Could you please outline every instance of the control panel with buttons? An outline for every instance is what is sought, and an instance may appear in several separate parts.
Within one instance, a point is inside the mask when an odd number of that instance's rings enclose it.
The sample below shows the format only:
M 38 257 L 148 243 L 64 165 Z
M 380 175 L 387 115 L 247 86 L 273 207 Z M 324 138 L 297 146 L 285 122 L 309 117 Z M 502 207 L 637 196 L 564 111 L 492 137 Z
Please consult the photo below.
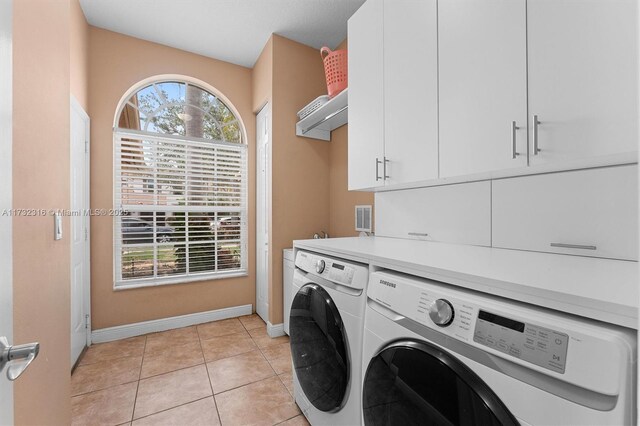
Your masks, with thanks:
M 533 364 L 560 374 L 565 374 L 566 358 L 570 339 L 568 334 L 537 324 L 523 321 L 511 315 L 478 303 L 474 303 L 471 298 L 461 297 L 457 291 L 447 291 L 427 285 L 415 285 L 411 282 L 388 273 L 376 273 L 371 276 L 369 285 L 368 296 L 384 306 L 396 312 L 433 329 L 473 345 L 480 345 L 490 348 L 510 357 Z
M 295 265 L 299 268 L 305 271 L 322 277 L 333 282 L 355 288 L 363 288 L 365 284 L 354 285 L 354 277 L 358 268 L 362 270 L 362 267 L 355 266 L 342 261 L 338 261 L 326 256 L 321 256 L 305 252 L 299 252 L 296 258 Z
M 480 310 L 476 323 L 473 340 L 478 343 L 492 348 L 514 357 L 524 360 L 559 373 L 564 373 L 566 356 L 569 338 L 567 334 L 561 333 L 553 330 L 507 318 L 484 310 Z

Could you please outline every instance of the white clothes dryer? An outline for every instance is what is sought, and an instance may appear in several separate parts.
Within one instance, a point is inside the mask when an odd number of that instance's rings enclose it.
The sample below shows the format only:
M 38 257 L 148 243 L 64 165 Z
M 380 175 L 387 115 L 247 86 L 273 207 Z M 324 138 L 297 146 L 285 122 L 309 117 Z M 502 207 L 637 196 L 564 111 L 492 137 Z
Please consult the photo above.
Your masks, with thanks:
M 289 326 L 291 351 L 293 364 L 294 398 L 311 425 L 359 425 L 361 421 L 361 362 L 362 337 L 368 266 L 320 254 L 297 250 L 293 283 L 293 300 L 291 305 Z
M 363 424 L 368 425 L 581 425 L 635 425 L 637 417 L 635 397 L 637 336 L 632 330 L 452 286 L 438 282 L 380 270 L 370 275 L 365 321 L 363 357 Z

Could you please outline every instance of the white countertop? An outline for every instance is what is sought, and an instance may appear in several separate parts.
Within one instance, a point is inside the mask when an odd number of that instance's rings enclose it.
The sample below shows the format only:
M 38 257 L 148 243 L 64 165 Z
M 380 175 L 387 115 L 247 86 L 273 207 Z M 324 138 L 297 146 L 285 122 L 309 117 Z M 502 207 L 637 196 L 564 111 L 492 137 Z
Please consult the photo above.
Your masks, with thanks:
M 631 328 L 638 329 L 639 271 L 637 262 L 624 261 L 484 247 L 379 237 L 353 237 L 294 241 L 294 247 L 306 249 L 424 277 L 471 289 Z

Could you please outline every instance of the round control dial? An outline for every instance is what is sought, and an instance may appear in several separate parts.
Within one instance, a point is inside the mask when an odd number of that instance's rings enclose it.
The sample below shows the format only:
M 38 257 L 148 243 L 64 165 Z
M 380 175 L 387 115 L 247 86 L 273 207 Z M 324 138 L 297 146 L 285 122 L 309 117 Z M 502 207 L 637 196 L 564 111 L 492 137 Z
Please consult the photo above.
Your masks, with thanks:
M 320 274 L 324 271 L 325 267 L 325 261 L 323 260 L 317 260 L 316 263 L 316 272 Z
M 437 325 L 441 327 L 445 327 L 451 324 L 454 318 L 454 310 L 452 304 L 448 301 L 444 299 L 436 299 L 429 307 L 429 315 L 433 322 Z

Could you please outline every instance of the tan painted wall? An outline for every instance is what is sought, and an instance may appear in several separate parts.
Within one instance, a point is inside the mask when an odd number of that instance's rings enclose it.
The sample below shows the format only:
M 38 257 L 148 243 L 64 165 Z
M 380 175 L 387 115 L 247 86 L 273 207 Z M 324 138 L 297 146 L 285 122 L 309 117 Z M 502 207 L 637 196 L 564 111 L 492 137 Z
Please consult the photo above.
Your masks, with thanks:
M 347 191 L 347 125 L 333 131 L 331 142 L 297 137 L 295 133 L 296 112 L 316 97 L 326 93 L 323 64 L 318 51 L 274 34 L 266 44 L 253 69 L 253 109 L 256 114 L 268 99 L 272 101 L 273 154 L 272 211 L 270 235 L 271 242 L 269 289 L 270 323 L 277 324 L 282 322 L 282 249 L 292 247 L 292 240 L 311 238 L 314 233 L 324 230 L 333 237 L 354 236 L 354 206 L 360 204 L 373 204 L 373 194 Z M 346 48 L 346 39 L 337 48 Z
M 330 151 L 330 220 L 329 230 L 331 237 L 343 237 L 356 236 L 354 210 L 355 205 L 374 205 L 374 193 L 363 192 L 348 191 L 348 124 L 333 131 L 331 136 Z M 335 49 L 347 49 L 347 41 L 346 39 Z
M 282 249 L 292 247 L 292 240 L 311 238 L 314 233 L 323 230 L 329 233 L 329 165 L 330 143 L 295 136 L 296 113 L 316 97 L 327 92 L 321 58 L 317 50 L 274 34 L 273 39 L 273 94 L 272 115 L 273 119 L 272 188 L 272 245 L 270 292 L 270 321 L 274 324 L 282 323 L 283 317 L 282 269 Z
M 72 95 L 76 98 L 84 110 L 88 112 L 88 81 L 89 63 L 88 59 L 89 47 L 89 26 L 80 5 L 79 0 L 71 0 L 70 39 L 70 86 Z
M 348 191 L 348 149 L 347 142 L 348 124 L 333 131 L 330 144 L 330 201 L 329 232 L 331 237 L 346 237 L 357 236 L 358 234 L 355 230 L 355 218 L 354 207 L 357 205 L 374 205 L 374 194 L 368 192 Z
M 13 59 L 13 208 L 68 209 L 70 204 L 69 177 L 70 102 L 69 97 L 70 47 L 69 42 L 70 0 L 13 1 L 14 54 Z M 68 231 L 59 242 L 53 240 L 53 217 L 47 216 L 13 218 L 14 342 L 21 343 L 39 341 L 41 345 L 39 357 L 15 384 L 15 425 L 70 424 L 70 241 Z M 69 230 L 69 221 L 64 219 L 63 230 Z
M 256 115 L 264 105 L 272 100 L 273 78 L 273 36 L 271 36 L 264 47 L 252 70 L 252 102 L 253 110 Z
M 166 74 L 179 74 L 199 79 L 213 86 L 226 96 L 237 109 L 245 125 L 249 144 L 249 275 L 245 277 L 118 291 L 113 291 L 113 227 L 111 217 L 93 217 L 91 222 L 92 232 L 91 248 L 92 254 L 92 304 L 93 328 L 96 329 L 246 304 L 255 304 L 255 121 L 252 109 L 252 85 L 250 69 L 92 27 L 90 31 L 90 76 L 89 89 L 90 97 L 92 153 L 91 158 L 91 208 L 109 208 L 113 207 L 113 142 L 112 127 L 118 102 L 127 90 L 142 80 L 152 76 Z

